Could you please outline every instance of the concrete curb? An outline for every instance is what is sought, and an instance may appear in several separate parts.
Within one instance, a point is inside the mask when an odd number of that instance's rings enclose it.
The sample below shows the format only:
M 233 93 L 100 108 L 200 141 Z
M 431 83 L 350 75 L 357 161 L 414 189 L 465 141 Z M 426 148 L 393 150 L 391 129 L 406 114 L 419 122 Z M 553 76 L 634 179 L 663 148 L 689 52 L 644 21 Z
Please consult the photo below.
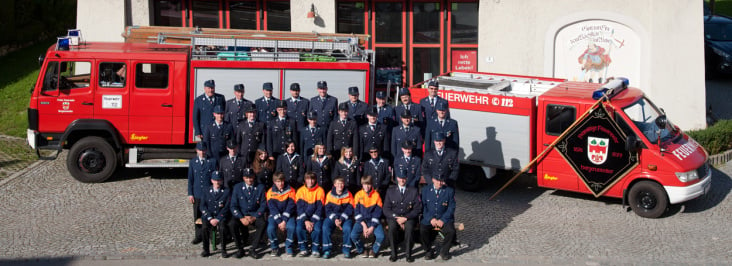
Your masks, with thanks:
M 22 175 L 44 162 L 43 160 L 38 160 L 27 167 L 17 172 L 16 172 L 8 177 L 1 180 L 0 181 L 0 187 L 3 186 L 9 182 Z
M 720 165 L 728 162 L 732 160 L 732 149 L 721 153 L 709 156 L 708 160 L 710 164 L 715 165 Z

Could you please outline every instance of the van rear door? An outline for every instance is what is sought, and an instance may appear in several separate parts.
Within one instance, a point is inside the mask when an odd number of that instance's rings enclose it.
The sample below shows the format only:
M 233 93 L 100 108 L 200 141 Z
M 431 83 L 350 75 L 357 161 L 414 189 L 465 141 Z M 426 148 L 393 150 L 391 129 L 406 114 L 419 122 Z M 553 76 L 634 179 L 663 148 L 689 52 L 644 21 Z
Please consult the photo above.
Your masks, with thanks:
M 131 88 L 130 93 L 129 108 L 129 133 L 126 138 L 130 144 L 172 144 L 173 85 L 171 72 L 173 63 L 164 61 L 145 61 L 132 61 L 131 67 L 133 71 L 128 71 L 127 74 L 133 74 L 130 83 Z

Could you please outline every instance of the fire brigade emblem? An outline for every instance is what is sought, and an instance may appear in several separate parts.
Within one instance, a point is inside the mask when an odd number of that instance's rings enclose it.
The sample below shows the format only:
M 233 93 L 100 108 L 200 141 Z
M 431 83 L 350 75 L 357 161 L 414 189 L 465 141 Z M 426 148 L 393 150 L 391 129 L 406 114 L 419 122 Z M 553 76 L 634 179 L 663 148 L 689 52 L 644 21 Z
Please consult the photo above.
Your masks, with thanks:
M 607 138 L 588 137 L 587 142 L 587 155 L 589 159 L 592 163 L 596 165 L 600 165 L 604 163 L 607 158 L 607 154 L 609 143 L 609 139 Z

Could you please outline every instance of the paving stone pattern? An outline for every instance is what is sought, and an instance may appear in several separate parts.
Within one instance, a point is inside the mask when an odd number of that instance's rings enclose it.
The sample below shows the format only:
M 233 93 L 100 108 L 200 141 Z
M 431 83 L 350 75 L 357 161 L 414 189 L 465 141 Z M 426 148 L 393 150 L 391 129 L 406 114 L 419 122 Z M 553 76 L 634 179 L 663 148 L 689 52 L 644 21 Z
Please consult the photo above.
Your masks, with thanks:
M 22 170 L 38 159 L 37 157 L 32 151 L 27 144 L 25 139 L 21 138 L 3 135 L 0 135 L 0 179 L 7 177 L 18 171 Z
M 485 191 L 473 193 L 458 191 L 456 220 L 465 223 L 466 229 L 458 234 L 459 240 L 470 247 L 454 250 L 452 263 L 586 264 L 732 264 L 732 203 L 730 199 L 732 163 L 728 163 L 713 171 L 712 190 L 708 196 L 672 208 L 670 214 L 660 219 L 644 219 L 621 207 L 621 200 L 604 198 L 596 199 L 592 196 L 537 188 L 532 177 L 522 177 L 493 201 L 487 199 L 507 180 L 507 176 L 496 177 Z M 185 170 L 150 169 L 146 170 L 128 169 L 104 184 L 84 184 L 76 181 L 66 172 L 64 152 L 59 159 L 40 164 L 0 187 L 0 216 L 4 222 L 0 230 L 0 257 L 22 259 L 58 257 L 79 257 L 95 259 L 160 259 L 195 258 L 200 252 L 200 245 L 193 246 L 189 242 L 192 236 L 191 206 L 187 204 Z M 267 254 L 261 260 L 322 261 L 314 258 L 270 258 Z M 422 251 L 417 244 L 416 261 L 422 262 Z M 339 253 L 332 261 L 345 261 Z M 211 260 L 222 260 L 216 253 Z M 387 262 L 387 255 L 376 260 Z M 355 262 L 372 260 L 355 258 Z

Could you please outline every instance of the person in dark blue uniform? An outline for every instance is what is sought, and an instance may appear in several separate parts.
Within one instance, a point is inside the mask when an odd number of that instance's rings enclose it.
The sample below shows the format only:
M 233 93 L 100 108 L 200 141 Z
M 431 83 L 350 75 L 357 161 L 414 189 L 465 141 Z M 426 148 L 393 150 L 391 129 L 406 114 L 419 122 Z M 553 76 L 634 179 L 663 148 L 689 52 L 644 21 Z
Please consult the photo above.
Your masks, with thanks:
M 297 122 L 297 126 L 296 128 L 299 132 L 307 123 L 307 114 L 309 110 L 309 106 L 310 104 L 309 100 L 304 98 L 300 96 L 300 87 L 299 83 L 292 83 L 290 86 L 291 97 L 287 100 L 287 116 Z
M 267 224 L 265 215 L 266 205 L 265 190 L 263 185 L 259 184 L 255 184 L 255 179 L 253 171 L 248 168 L 244 170 L 243 182 L 237 184 L 233 189 L 230 206 L 231 213 L 233 217 L 229 224 L 230 230 L 233 234 L 237 250 L 236 257 L 239 258 L 245 256 L 244 247 L 244 243 L 249 237 L 249 226 L 254 226 L 256 231 L 250 248 L 249 253 L 252 258 L 258 258 L 256 250 L 263 235 Z
M 442 97 L 438 96 L 439 84 L 436 80 L 429 81 L 427 90 L 428 92 L 428 96 L 420 100 L 420 105 L 424 113 L 423 117 L 425 121 L 428 121 L 437 118 L 436 109 L 437 104 L 441 102 L 449 106 L 448 101 Z
M 458 177 L 459 167 L 458 154 L 457 150 L 445 146 L 445 134 L 442 132 L 434 132 L 434 150 L 427 152 L 423 158 L 422 165 L 422 175 L 427 183 L 428 183 L 437 176 L 442 176 L 446 178 L 447 185 L 454 188 L 456 182 Z
M 413 151 L 415 156 L 421 156 L 422 154 L 421 150 L 422 144 L 422 136 L 419 127 L 415 126 L 412 122 L 412 113 L 408 110 L 404 110 L 401 114 L 401 119 L 402 125 L 396 127 L 392 130 L 391 139 L 391 151 L 394 159 L 402 156 L 401 144 L 405 141 L 410 141 L 415 146 Z
M 420 231 L 422 246 L 425 251 L 425 259 L 428 260 L 435 258 L 432 245 L 438 231 L 442 233 L 444 237 L 443 243 L 453 243 L 456 233 L 454 222 L 454 214 L 456 206 L 453 188 L 445 186 L 445 179 L 443 175 L 433 175 L 430 184 L 422 188 L 421 198 L 423 209 L 422 218 L 420 224 Z M 440 257 L 444 260 L 450 260 L 449 250 L 452 245 L 447 244 L 443 244 L 440 251 Z
M 328 128 L 328 132 L 326 137 L 327 149 L 335 161 L 340 158 L 340 149 L 345 146 L 354 147 L 354 150 L 358 151 L 358 127 L 354 119 L 348 118 L 348 110 L 349 108 L 348 103 L 341 103 L 338 110 L 339 118 L 331 122 L 330 126 Z
M 226 123 L 223 119 L 224 115 L 224 109 L 220 106 L 214 106 L 214 122 L 206 127 L 204 130 L 204 135 L 202 141 L 207 143 L 209 149 L 207 153 L 210 157 L 217 160 L 226 154 L 226 142 L 234 137 L 233 129 L 230 124 Z
M 240 122 L 239 126 L 237 127 L 236 138 L 236 142 L 239 143 L 239 153 L 245 160 L 245 164 L 248 168 L 253 159 L 254 153 L 259 146 L 265 142 L 265 138 L 266 128 L 264 123 L 255 120 L 255 110 L 253 107 L 249 107 L 245 112 L 247 119 Z
M 225 103 L 225 99 L 223 95 L 215 93 L 215 84 L 214 80 L 208 80 L 204 82 L 204 93 L 201 95 L 195 98 L 193 107 L 192 118 L 194 130 L 194 134 L 198 140 L 203 139 L 204 129 L 207 125 L 212 124 L 214 119 L 213 114 L 213 110 L 214 106 L 220 106 L 223 108 Z
M 211 176 L 212 186 L 207 189 L 203 194 L 200 210 L 202 214 L 202 219 L 203 251 L 201 254 L 202 258 L 210 256 L 210 238 L 211 230 L 215 228 L 221 237 L 221 254 L 225 259 L 229 256 L 226 250 L 226 241 L 222 240 L 226 238 L 225 229 L 227 222 L 230 218 L 229 201 L 230 203 L 230 190 L 223 187 L 224 182 L 218 172 L 213 172 Z
M 225 183 L 222 185 L 230 191 L 237 183 L 242 182 L 243 171 L 246 167 L 246 163 L 244 158 L 238 154 L 238 145 L 234 141 L 230 140 L 227 143 L 227 148 L 228 154 L 221 157 L 218 161 L 218 165 L 219 173 Z
M 411 115 L 411 123 L 422 128 L 423 124 L 423 119 L 422 115 L 423 111 L 421 106 L 417 103 L 412 102 L 411 95 L 409 89 L 405 87 L 400 89 L 398 95 L 399 101 L 394 108 L 396 117 L 402 115 L 405 110 L 409 110 Z M 394 127 L 397 127 L 402 124 L 399 120 Z M 397 121 L 399 118 L 397 117 Z
M 378 91 L 375 96 L 376 102 L 375 106 L 378 111 L 378 122 L 387 126 L 387 132 L 392 132 L 393 127 L 397 126 L 397 122 L 395 114 L 396 114 L 393 107 L 387 103 L 386 98 L 386 92 L 382 91 Z
M 263 122 L 265 123 L 276 116 L 276 108 L 279 100 L 273 97 L 272 93 L 273 89 L 273 84 L 270 82 L 266 82 L 262 84 L 263 96 L 255 101 L 255 105 L 257 110 L 257 121 Z
M 316 177 L 317 184 L 325 190 L 329 192 L 332 187 L 332 180 L 331 176 L 332 172 L 332 158 L 326 154 L 325 147 L 322 143 L 317 143 L 314 148 L 314 153 L 309 159 L 305 160 L 305 171 L 314 173 Z
M 278 157 L 276 163 L 276 167 L 275 171 L 283 173 L 286 182 L 295 189 L 297 189 L 303 185 L 304 168 L 304 157 L 296 152 L 296 145 L 294 141 L 287 141 L 286 152 Z
M 338 100 L 334 97 L 327 94 L 328 86 L 326 81 L 318 81 L 317 86 L 319 95 L 314 97 L 310 99 L 310 111 L 315 111 L 318 116 L 317 121 L 319 126 L 327 133 L 331 121 L 337 117 Z
M 359 99 L 359 91 L 358 87 L 349 87 L 348 90 L 349 99 L 348 104 L 348 118 L 354 119 L 359 127 L 360 126 L 366 123 L 366 117 L 365 117 L 368 107 L 368 105 Z
M 245 111 L 249 106 L 253 106 L 252 102 L 244 98 L 245 88 L 243 84 L 235 84 L 234 87 L 234 98 L 227 101 L 226 100 L 224 121 L 230 124 L 235 127 L 238 125 L 239 120 L 245 119 Z
M 317 113 L 314 111 L 310 111 L 308 114 L 308 126 L 301 129 L 300 134 L 300 152 L 306 157 L 310 157 L 313 153 L 313 149 L 316 143 L 320 142 L 325 143 L 326 141 L 326 130 L 318 125 L 317 120 Z
M 428 120 L 428 125 L 425 134 L 425 152 L 434 149 L 433 141 L 432 137 L 435 132 L 443 132 L 446 137 L 446 146 L 453 149 L 459 149 L 459 137 L 458 122 L 455 120 L 447 117 L 448 109 L 446 102 L 438 102 L 436 105 L 436 109 L 437 117 L 434 119 Z
M 374 146 L 369 149 L 370 160 L 364 162 L 363 167 L 363 171 L 362 176 L 371 176 L 373 188 L 378 191 L 380 195 L 384 195 L 385 192 L 391 182 L 392 173 L 392 169 L 389 160 L 380 156 L 380 152 L 378 148 Z
M 358 131 L 359 137 L 359 143 L 358 148 L 360 149 L 357 154 L 362 158 L 366 159 L 370 157 L 368 152 L 371 147 L 377 147 L 379 151 L 381 151 L 383 156 L 387 154 L 392 155 L 389 153 L 390 147 L 390 140 L 389 133 L 386 125 L 378 123 L 378 115 L 376 107 L 371 107 L 367 113 L 367 123 L 361 126 Z M 387 158 L 391 156 L 384 156 Z
M 197 156 L 193 158 L 189 161 L 188 176 L 188 197 L 189 201 L 193 206 L 194 221 L 201 218 L 200 206 L 203 193 L 211 184 L 211 175 L 216 169 L 216 165 L 215 160 L 211 159 L 206 156 L 206 152 L 207 148 L 204 142 L 198 142 L 196 148 Z M 199 244 L 202 240 L 202 234 L 200 226 L 196 224 L 195 229 L 195 237 L 191 244 Z
M 418 222 L 419 216 L 422 211 L 421 198 L 420 200 L 419 188 L 407 186 L 407 171 L 403 169 L 396 174 L 397 184 L 388 188 L 383 205 L 383 213 L 387 221 L 388 227 L 388 237 L 391 244 L 391 255 L 388 259 L 394 263 L 397 259 L 398 240 L 400 237 L 404 239 L 404 247 L 407 262 L 413 262 L 412 251 L 414 241 L 413 238 L 414 229 Z
M 267 125 L 267 129 L 268 133 L 266 138 L 267 142 L 267 151 L 272 161 L 274 161 L 277 157 L 285 152 L 287 142 L 291 140 L 299 140 L 297 125 L 295 120 L 287 116 L 287 107 L 288 105 L 286 101 L 279 101 L 276 109 L 278 114 L 277 117 L 270 120 Z
M 354 153 L 353 148 L 349 147 L 341 147 L 341 158 L 337 160 L 333 168 L 332 177 L 341 177 L 347 190 L 354 194 L 361 189 L 360 179 L 361 177 L 361 163 L 358 158 Z
M 419 184 L 422 173 L 421 168 L 422 161 L 420 157 L 413 156 L 413 150 L 414 146 L 412 142 L 408 141 L 403 141 L 401 147 L 402 152 L 403 156 L 397 157 L 394 163 L 394 172 L 397 173 L 406 172 L 407 186 L 417 188 Z

